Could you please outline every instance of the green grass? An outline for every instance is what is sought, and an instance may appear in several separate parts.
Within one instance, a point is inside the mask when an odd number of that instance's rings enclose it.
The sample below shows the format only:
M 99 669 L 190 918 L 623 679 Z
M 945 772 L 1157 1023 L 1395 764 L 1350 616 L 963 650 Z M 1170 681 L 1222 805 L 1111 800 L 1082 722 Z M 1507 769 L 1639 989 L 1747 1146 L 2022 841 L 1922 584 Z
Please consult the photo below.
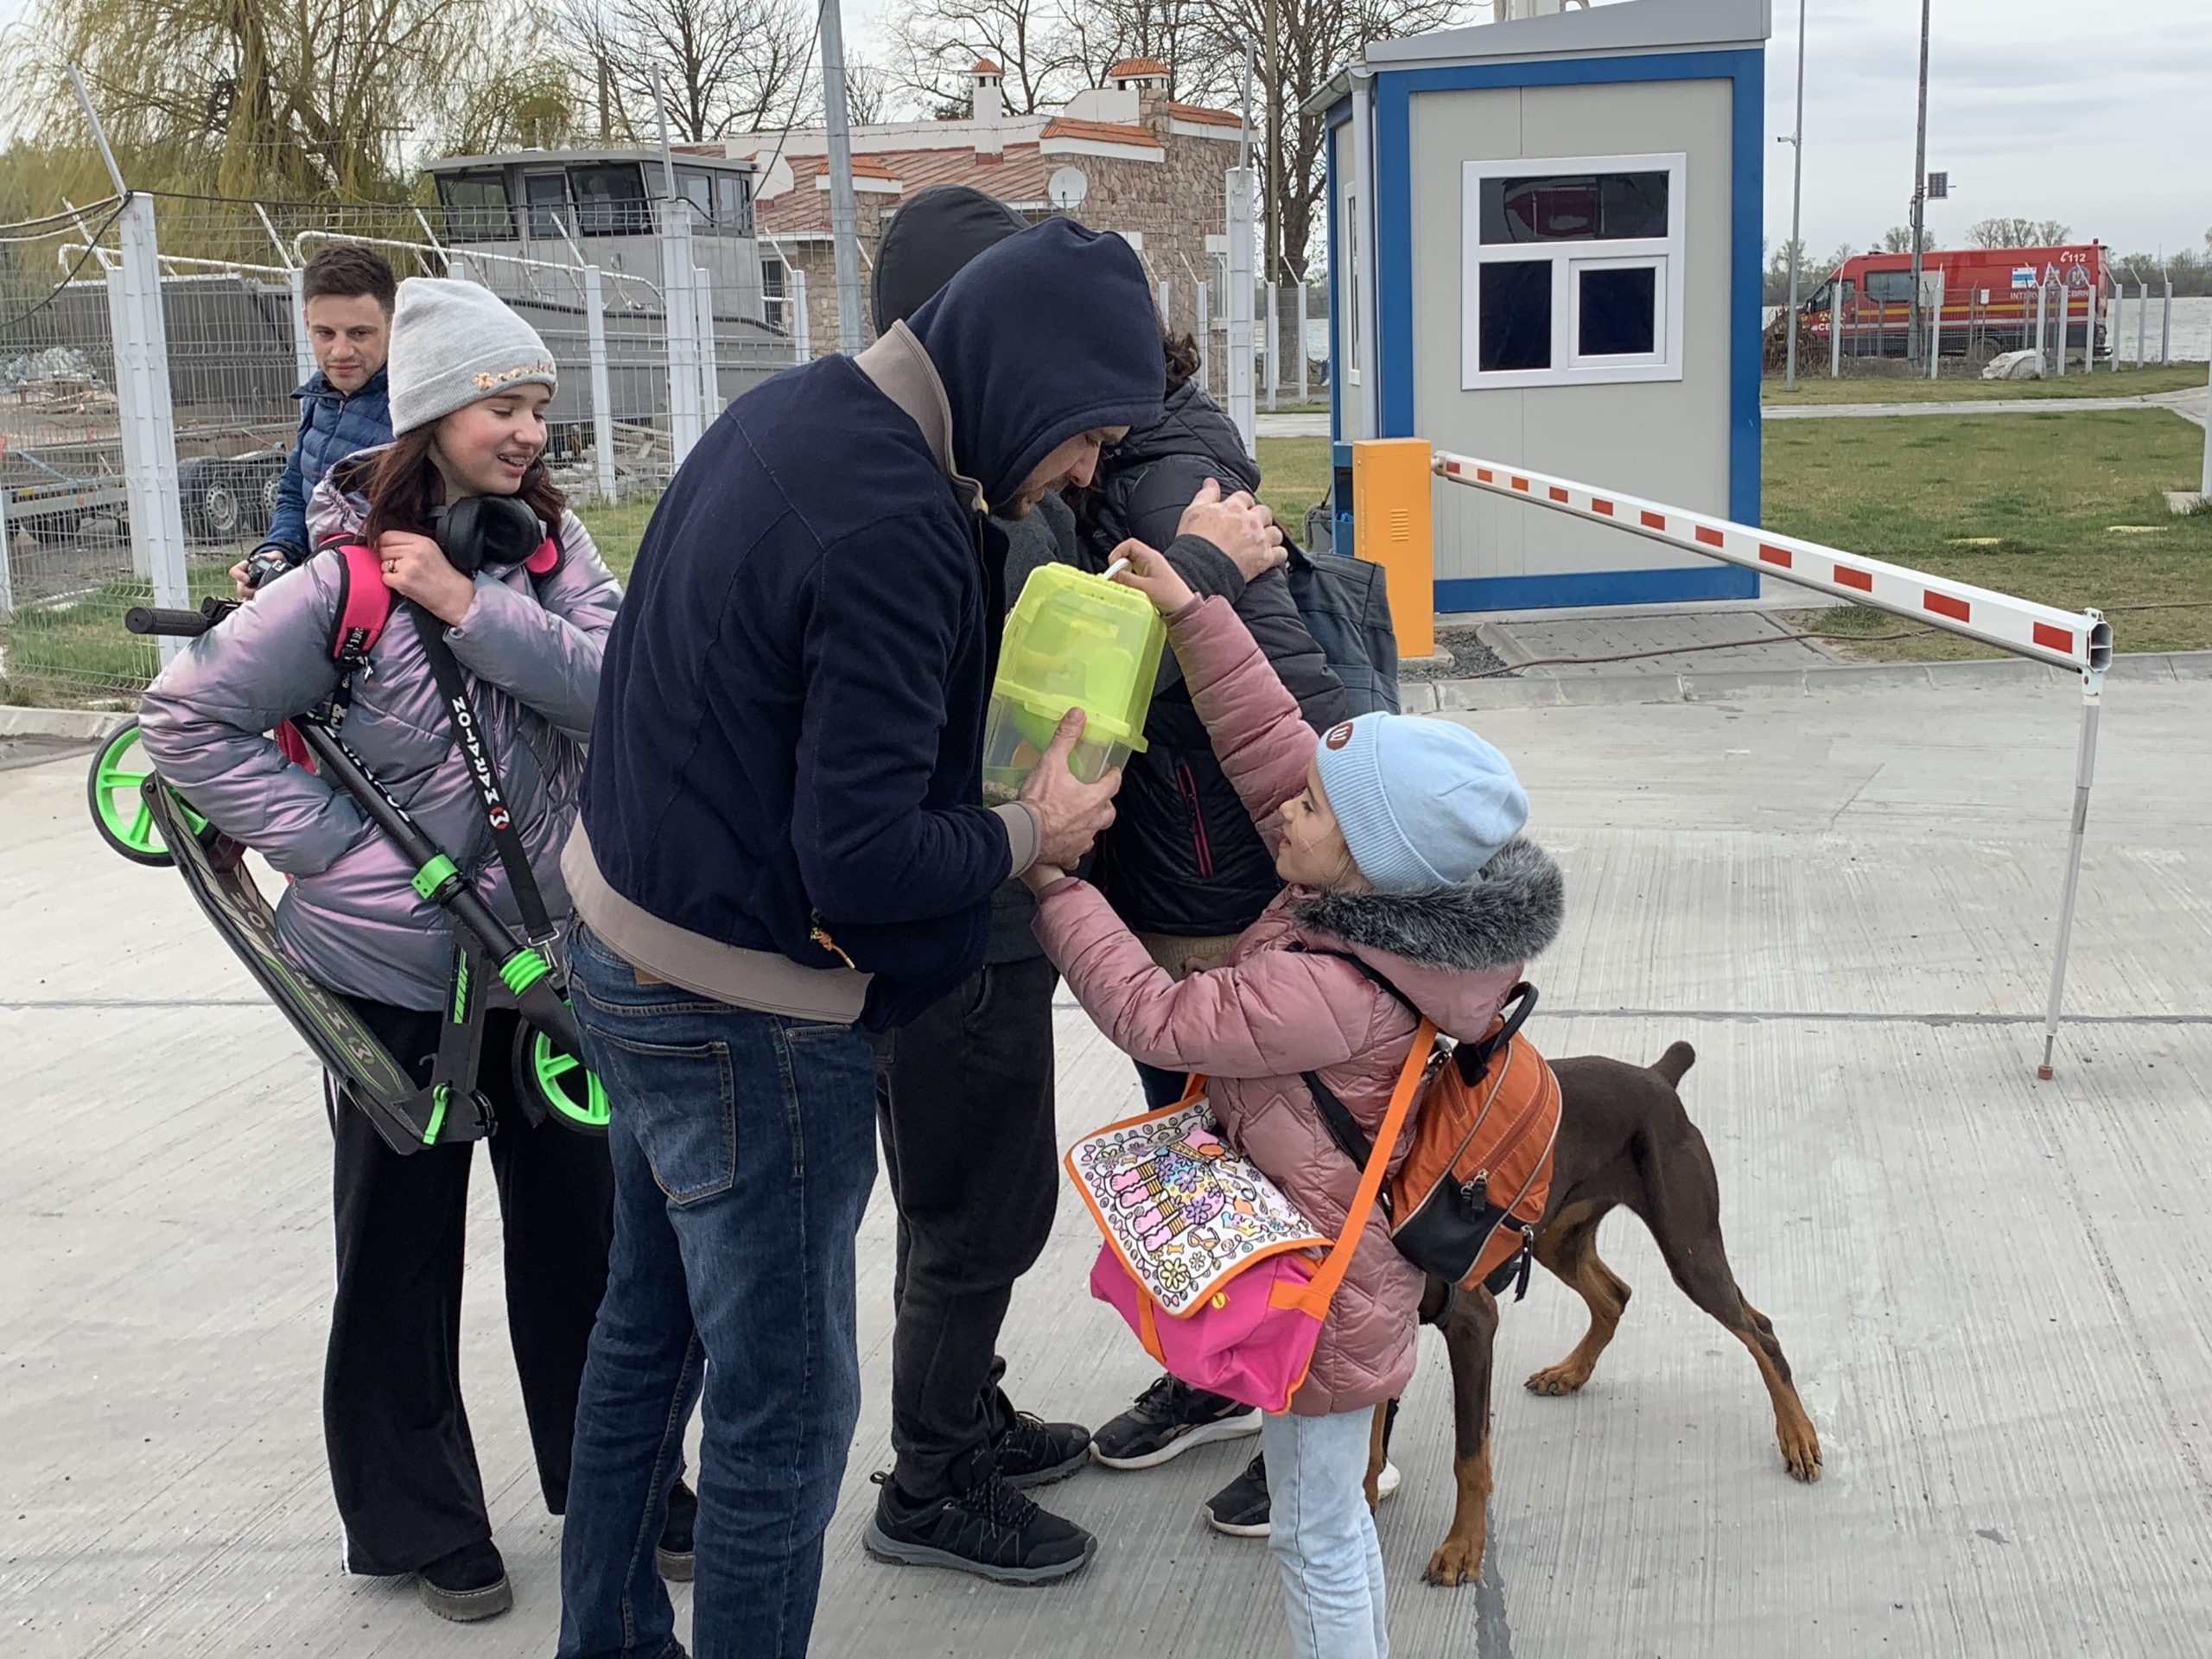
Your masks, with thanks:
M 2198 429 L 2162 410 L 2069 410 L 2001 416 L 1774 423 L 1764 432 L 1764 520 L 1772 528 L 2069 609 L 2092 605 L 2107 611 L 2122 652 L 2212 649 L 2212 513 L 2178 518 L 2166 510 L 2162 492 L 2195 482 L 2204 442 Z M 156 664 L 153 645 L 122 631 L 122 612 L 148 597 L 143 585 L 116 580 L 58 607 L 21 610 L 5 632 L 6 700 L 72 702 L 133 696 Z M 1323 438 L 1260 439 L 1263 498 L 1295 531 L 1330 485 L 1329 443 Z M 653 502 L 648 499 L 581 510 L 611 566 L 626 577 Z M 1843 645 L 1846 654 L 1888 660 L 1929 660 L 1996 653 L 1946 633 Z M 1823 633 L 1894 633 L 1906 626 L 1880 613 L 1850 608 L 1809 613 L 1806 623 Z M 219 561 L 193 569 L 193 598 L 229 590 Z M 2113 526 L 2145 526 L 2141 533 L 2114 533 Z
M 2162 410 L 2056 410 L 2005 416 L 1774 423 L 1764 429 L 1764 520 L 1767 527 L 2065 608 L 2101 607 L 2109 614 L 2119 651 L 2152 652 L 2212 648 L 2212 515 L 2173 516 L 2162 492 L 2194 482 L 2204 440 L 2200 430 Z M 1847 655 L 1888 660 L 1927 660 L 2002 654 L 1943 632 L 1846 647 Z M 1810 622 L 1821 632 L 1888 632 L 1904 626 L 1883 613 L 1856 609 L 1814 613 Z M 2115 533 L 2114 526 L 2145 526 L 2141 533 Z M 2128 610 L 2159 603 L 2196 607 Z
M 1768 406 L 1841 404 L 1891 404 L 2011 399 L 2066 399 L 2143 396 L 2205 386 L 2208 371 L 2204 364 L 2184 364 L 2111 372 L 2102 367 L 2088 376 L 2070 372 L 2065 378 L 2035 381 L 1987 381 L 1962 369 L 1932 382 L 1922 376 L 1869 374 L 1859 378 L 1826 378 L 1824 362 L 1815 373 L 1802 365 L 1797 391 L 1787 391 L 1778 374 L 1762 382 L 1762 402 Z
M 134 701 L 159 665 L 158 646 L 154 640 L 129 633 L 123 626 L 124 613 L 131 607 L 151 604 L 150 590 L 144 582 L 114 579 L 59 604 L 21 608 L 4 630 L 6 680 L 0 683 L 0 701 L 22 704 L 79 705 L 101 700 Z M 197 564 L 188 572 L 193 604 L 210 594 L 231 594 L 232 586 L 222 564 Z

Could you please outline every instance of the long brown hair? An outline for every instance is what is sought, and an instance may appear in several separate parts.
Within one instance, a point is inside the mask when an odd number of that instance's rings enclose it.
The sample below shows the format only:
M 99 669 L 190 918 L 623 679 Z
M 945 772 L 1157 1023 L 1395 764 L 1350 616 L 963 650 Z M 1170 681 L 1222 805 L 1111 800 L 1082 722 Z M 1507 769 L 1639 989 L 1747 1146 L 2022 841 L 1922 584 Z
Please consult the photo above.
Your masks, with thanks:
M 433 510 L 443 503 L 444 482 L 430 456 L 435 428 L 435 422 L 410 431 L 374 456 L 364 458 L 366 477 L 363 486 L 370 509 L 364 535 L 371 543 L 387 530 L 430 535 Z M 565 496 L 551 480 L 542 451 L 525 472 L 517 493 L 546 527 L 547 534 L 557 537 L 566 508 Z M 346 480 L 348 488 L 359 475 L 358 471 Z

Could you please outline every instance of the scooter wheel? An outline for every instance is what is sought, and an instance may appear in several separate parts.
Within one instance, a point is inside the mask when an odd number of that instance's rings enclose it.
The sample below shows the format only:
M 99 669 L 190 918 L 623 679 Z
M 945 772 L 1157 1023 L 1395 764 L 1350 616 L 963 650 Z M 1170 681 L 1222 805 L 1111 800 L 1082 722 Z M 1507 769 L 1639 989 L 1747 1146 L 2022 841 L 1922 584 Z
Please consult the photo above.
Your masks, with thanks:
M 135 863 L 164 868 L 175 863 L 156 827 L 143 791 L 152 771 L 143 754 L 136 720 L 124 724 L 96 750 L 87 777 L 87 799 L 96 830 L 111 848 Z
M 607 1132 L 609 1112 L 607 1097 L 601 1084 L 578 1057 L 556 1046 L 544 1033 L 524 1022 L 518 1032 L 513 1057 L 516 1086 L 543 1103 L 551 1121 L 577 1134 L 603 1137 Z

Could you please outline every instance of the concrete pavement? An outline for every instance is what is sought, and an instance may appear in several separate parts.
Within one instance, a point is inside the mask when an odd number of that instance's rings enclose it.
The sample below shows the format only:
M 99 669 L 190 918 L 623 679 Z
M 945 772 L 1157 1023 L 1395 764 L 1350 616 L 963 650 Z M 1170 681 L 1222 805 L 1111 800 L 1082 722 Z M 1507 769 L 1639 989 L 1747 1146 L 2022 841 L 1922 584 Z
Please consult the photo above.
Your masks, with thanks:
M 1451 1505 L 1447 1377 L 1433 1338 L 1399 1425 L 1405 1488 L 1381 1514 L 1395 1652 L 1421 1659 L 1857 1659 L 1873 1652 L 1995 1659 L 2200 1654 L 2212 1611 L 2212 1243 L 2202 1192 L 2212 1028 L 2204 988 L 2212 917 L 2212 683 L 2111 688 L 2057 1081 L 2034 1083 L 2079 696 L 2051 682 L 1632 706 L 1493 709 L 1471 717 L 1517 760 L 1535 807 L 1531 826 L 1569 872 L 1569 927 L 1535 973 L 1544 1002 L 1530 1032 L 1547 1051 L 1651 1058 L 1680 1036 L 1700 1052 L 1682 1091 L 1719 1166 L 1730 1254 L 1746 1294 L 1773 1319 L 1826 1447 L 1826 1478 L 1802 1488 L 1782 1473 L 1763 1393 L 1742 1349 L 1684 1301 L 1632 1219 L 1606 1224 L 1604 1255 L 1639 1294 L 1589 1389 L 1572 1400 L 1535 1399 L 1511 1381 L 1560 1357 L 1583 1327 L 1580 1302 L 1543 1275 L 1501 1328 L 1490 1563 L 1479 1586 L 1445 1592 L 1417 1581 Z M 330 1269 L 327 1154 L 313 1069 L 165 873 L 126 867 L 94 841 L 77 758 L 0 772 L 0 1030 L 11 1155 L 1 1164 L 0 1650 L 12 1659 L 152 1655 L 501 1659 L 552 1651 L 558 1533 L 538 1503 L 503 1331 L 490 1181 L 479 1179 L 465 1342 L 473 1423 L 518 1609 L 480 1629 L 439 1625 L 404 1586 L 342 1576 L 315 1414 Z M 1265 1549 L 1206 1532 L 1195 1505 L 1242 1465 L 1249 1443 L 1209 1447 L 1143 1476 L 1089 1471 L 1044 1496 L 1102 1535 L 1100 1560 L 1073 1582 L 1025 1591 L 868 1561 L 858 1536 L 885 1460 L 891 1219 L 880 1190 L 861 1238 L 864 1411 L 831 1534 L 816 1652 L 840 1659 L 1255 1659 L 1287 1650 Z M 1122 1408 L 1150 1373 L 1134 1340 L 1082 1288 L 1096 1239 L 1077 1205 L 1064 1202 L 1047 1255 L 1018 1292 L 1004 1347 L 1021 1405 L 1097 1421 Z M 1135 1081 L 1076 1008 L 1058 1018 L 1064 1140 L 1135 1104 Z

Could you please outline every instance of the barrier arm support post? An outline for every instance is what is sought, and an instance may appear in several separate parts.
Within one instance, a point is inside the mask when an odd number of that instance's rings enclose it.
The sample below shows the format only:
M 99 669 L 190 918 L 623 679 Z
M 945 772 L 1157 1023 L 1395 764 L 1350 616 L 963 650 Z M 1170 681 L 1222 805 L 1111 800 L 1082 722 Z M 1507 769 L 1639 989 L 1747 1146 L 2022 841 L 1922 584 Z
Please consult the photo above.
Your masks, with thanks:
M 2036 1073 L 2039 1081 L 2050 1081 L 2054 1076 L 2054 1052 L 2061 1015 L 2095 758 L 2103 670 L 2092 668 L 2082 675 L 2082 712 L 2077 747 L 2076 773 L 2058 928 L 2046 1013 L 2044 1056 Z

